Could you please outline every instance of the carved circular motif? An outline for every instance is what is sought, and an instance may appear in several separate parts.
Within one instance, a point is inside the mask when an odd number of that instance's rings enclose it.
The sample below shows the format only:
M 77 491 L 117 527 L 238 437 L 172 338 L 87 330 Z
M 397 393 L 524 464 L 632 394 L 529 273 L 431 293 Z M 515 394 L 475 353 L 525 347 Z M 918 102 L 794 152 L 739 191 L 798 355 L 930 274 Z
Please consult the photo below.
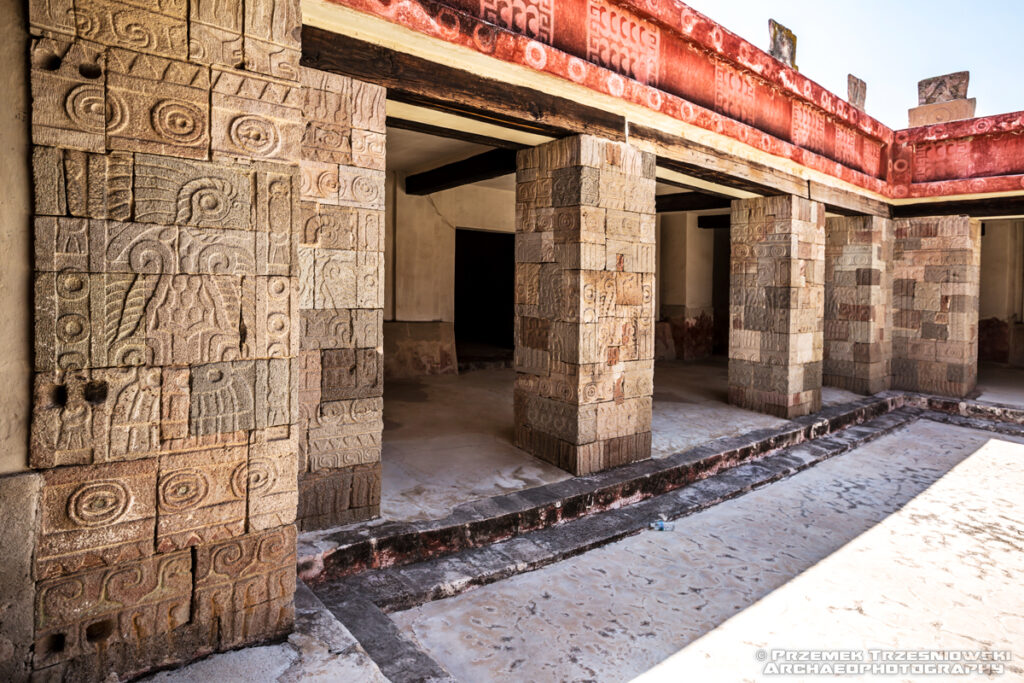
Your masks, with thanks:
M 248 465 L 248 490 L 250 494 L 264 492 L 271 490 L 276 483 L 277 475 L 272 462 L 266 458 L 253 458 Z
M 530 41 L 527 45 L 524 54 L 525 61 L 530 66 L 536 69 L 543 69 L 546 64 L 547 54 L 543 45 L 537 41 Z
M 88 325 L 84 316 L 72 313 L 63 315 L 58 319 L 56 329 L 57 334 L 61 341 L 67 343 L 71 343 L 83 340 L 88 331 Z
M 238 117 L 231 123 L 228 134 L 231 141 L 235 146 L 255 156 L 270 156 L 276 152 L 280 143 L 280 137 L 276 126 L 269 120 L 263 117 L 254 115 L 244 115 Z
M 65 101 L 65 109 L 68 116 L 79 128 L 88 132 L 103 133 L 105 129 L 105 109 L 103 88 L 97 85 L 83 84 L 72 89 L 68 94 Z
M 586 68 L 584 62 L 578 58 L 573 57 L 569 59 L 567 67 L 568 67 L 568 75 L 573 81 L 582 82 L 586 76 Z
M 86 276 L 76 273 L 69 273 L 58 276 L 56 286 L 59 298 L 72 300 L 87 296 L 88 290 Z
M 205 499 L 209 490 L 209 482 L 205 475 L 195 470 L 182 470 L 174 473 L 164 479 L 160 485 L 160 504 L 163 509 L 169 511 L 179 511 L 197 506 Z
M 242 461 L 235 469 L 232 473 L 230 481 L 231 489 L 234 496 L 238 498 L 245 498 L 247 489 L 248 473 L 248 468 L 247 463 Z
M 83 484 L 69 497 L 67 512 L 70 519 L 79 526 L 92 527 L 113 524 L 125 515 L 131 503 L 131 497 L 126 487 L 119 482 L 108 480 Z
M 108 133 L 114 133 L 119 132 L 126 122 L 127 118 L 125 113 L 126 109 L 123 99 L 118 95 L 112 92 L 107 92 L 105 103 L 105 117 L 106 129 Z
M 379 195 L 379 185 L 370 178 L 361 176 L 354 179 L 352 186 L 353 195 L 356 201 L 361 202 L 368 202 L 375 201 Z
M 203 112 L 196 106 L 185 102 L 170 100 L 163 100 L 155 105 L 151 111 L 151 123 L 154 130 L 161 136 L 177 144 L 190 144 L 199 140 L 204 134 Z
M 908 160 L 900 158 L 894 161 L 893 164 L 893 170 L 899 173 L 906 172 L 909 168 L 909 164 Z

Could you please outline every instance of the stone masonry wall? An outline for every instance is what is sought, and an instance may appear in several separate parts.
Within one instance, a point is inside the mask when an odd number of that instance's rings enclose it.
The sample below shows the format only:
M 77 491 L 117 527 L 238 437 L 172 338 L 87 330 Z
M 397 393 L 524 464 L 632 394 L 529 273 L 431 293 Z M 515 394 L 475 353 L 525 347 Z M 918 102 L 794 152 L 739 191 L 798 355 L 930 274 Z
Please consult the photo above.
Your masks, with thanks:
M 893 388 L 964 397 L 976 387 L 977 375 L 978 314 L 980 277 L 980 223 L 965 216 L 945 216 L 895 220 L 895 241 L 893 283 Z
M 891 220 L 878 217 L 861 216 L 827 218 L 826 225 L 824 353 L 823 358 L 823 384 L 869 395 L 888 389 L 891 382 L 890 368 L 892 352 L 891 324 L 893 229 Z
M 732 201 L 731 245 L 729 361 L 729 401 L 738 406 L 787 418 L 816 412 L 821 404 L 824 296 L 825 209 L 820 203 L 793 196 L 777 196 Z
M 32 123 L 35 200 L 35 383 L 29 466 L 42 472 L 41 518 L 35 539 L 35 668 L 40 677 L 86 680 L 129 675 L 283 635 L 292 628 L 295 575 L 298 421 L 297 395 L 299 306 L 293 245 L 298 232 L 304 95 L 299 82 L 299 0 L 220 1 L 206 0 L 30 0 Z
M 382 87 L 303 67 L 301 76 L 306 92 L 306 128 L 302 146 L 302 215 L 298 251 L 301 326 L 299 386 L 300 420 L 300 486 L 298 514 L 300 529 L 320 529 L 378 516 L 380 503 L 383 366 L 385 154 L 385 92 Z
M 655 189 L 653 156 L 624 144 L 581 135 L 519 152 L 517 174 L 515 409 L 516 444 L 533 454 L 577 475 L 649 457 L 654 346 Z

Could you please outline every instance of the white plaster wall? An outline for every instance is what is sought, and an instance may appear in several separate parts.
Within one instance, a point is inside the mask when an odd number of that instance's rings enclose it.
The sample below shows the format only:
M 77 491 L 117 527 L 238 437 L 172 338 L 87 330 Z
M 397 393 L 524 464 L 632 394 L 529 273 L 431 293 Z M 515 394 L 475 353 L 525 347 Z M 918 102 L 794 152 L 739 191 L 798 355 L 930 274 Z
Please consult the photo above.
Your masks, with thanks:
M 696 316 L 703 310 L 711 311 L 712 304 L 713 267 L 714 261 L 714 231 L 698 228 L 698 215 L 693 212 L 664 213 L 659 216 L 660 242 L 658 260 L 659 306 L 686 306 L 688 316 Z
M 663 307 L 686 306 L 686 252 L 688 231 L 687 229 L 687 213 L 665 213 L 658 216 L 661 229 L 660 235 L 661 239 L 658 264 L 658 278 L 660 285 L 660 294 L 659 305 Z
M 699 310 L 705 310 L 710 314 L 712 307 L 713 267 L 714 263 L 714 230 L 698 228 L 698 216 L 693 213 L 688 213 L 686 223 L 686 304 L 689 317 L 699 315 Z
M 515 231 L 515 196 L 513 191 L 473 185 L 464 186 L 426 196 L 412 196 L 404 194 L 401 176 L 393 176 L 393 208 L 389 221 L 393 235 L 386 247 L 385 259 L 392 272 L 386 277 L 385 304 L 394 296 L 393 315 L 389 319 L 404 321 L 454 321 L 454 285 L 455 229 L 460 227 L 509 232 Z
M 30 181 L 27 74 L 27 34 L 22 2 L 0 2 L 0 63 L 4 67 L 0 73 L 0 89 L 5 93 L 0 103 L 0 185 L 3 189 L 0 193 L 0 386 L 3 390 L 0 394 L 0 474 L 27 469 L 28 422 L 31 405 L 31 284 L 32 261 L 30 218 Z
M 979 307 L 979 319 L 998 318 L 1009 321 L 1015 314 L 1020 318 L 1022 290 L 1024 284 L 1024 221 L 985 221 L 985 233 L 982 238 Z

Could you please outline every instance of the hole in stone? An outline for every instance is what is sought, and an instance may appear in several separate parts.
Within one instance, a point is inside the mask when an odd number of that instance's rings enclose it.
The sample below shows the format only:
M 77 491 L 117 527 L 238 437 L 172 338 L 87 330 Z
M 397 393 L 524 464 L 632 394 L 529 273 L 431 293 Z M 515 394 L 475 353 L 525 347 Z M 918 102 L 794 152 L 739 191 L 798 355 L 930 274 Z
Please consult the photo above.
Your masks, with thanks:
M 56 71 L 61 67 L 62 59 L 59 55 L 53 54 L 49 54 L 42 57 L 39 63 L 39 68 L 48 71 Z
M 59 407 L 66 407 L 68 400 L 68 391 L 66 385 L 57 385 L 53 387 L 52 394 L 52 400 L 53 404 Z
M 85 384 L 83 394 L 86 401 L 95 404 L 99 404 L 105 401 L 108 395 L 108 384 L 104 381 L 90 381 Z
M 96 79 L 102 77 L 102 70 L 99 65 L 95 64 L 84 63 L 79 66 L 79 72 L 82 77 L 89 79 Z
M 47 654 L 57 654 L 63 652 L 66 646 L 66 636 L 62 633 L 53 633 L 47 637 L 44 646 Z
M 86 638 L 88 642 L 93 643 L 103 641 L 112 635 L 114 629 L 114 625 L 113 621 L 108 619 L 90 624 L 86 629 Z

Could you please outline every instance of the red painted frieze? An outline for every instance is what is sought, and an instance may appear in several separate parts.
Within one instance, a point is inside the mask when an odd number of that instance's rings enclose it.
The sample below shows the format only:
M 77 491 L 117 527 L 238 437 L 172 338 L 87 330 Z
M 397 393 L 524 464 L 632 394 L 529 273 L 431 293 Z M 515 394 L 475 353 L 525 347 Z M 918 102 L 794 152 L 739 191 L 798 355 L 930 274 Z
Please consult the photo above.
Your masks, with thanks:
M 888 197 L 919 197 L 1024 190 L 1023 115 L 1012 114 L 895 132 L 683 3 L 668 0 L 330 0 L 492 57 L 544 72 L 661 113 Z

